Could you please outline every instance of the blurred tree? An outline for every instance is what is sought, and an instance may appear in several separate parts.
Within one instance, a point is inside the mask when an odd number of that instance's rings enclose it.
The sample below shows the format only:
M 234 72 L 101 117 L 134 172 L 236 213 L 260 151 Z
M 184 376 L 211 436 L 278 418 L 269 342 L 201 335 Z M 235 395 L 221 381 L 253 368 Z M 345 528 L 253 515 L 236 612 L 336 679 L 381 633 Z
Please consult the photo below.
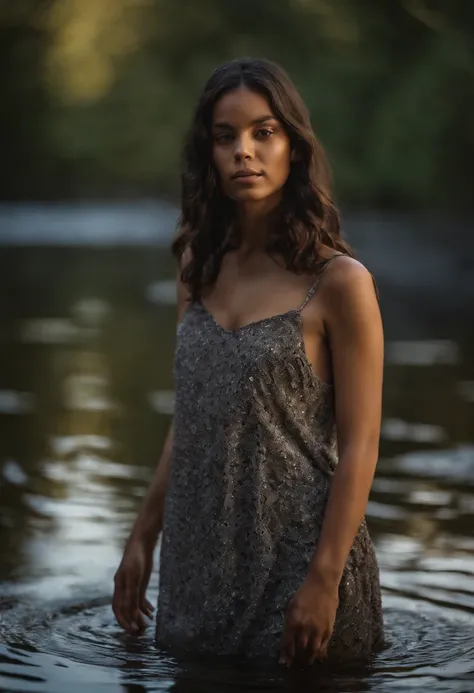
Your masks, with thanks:
M 2 97 L 9 103 L 2 116 L 10 124 L 10 169 L 35 171 L 40 153 L 48 165 L 41 184 L 32 176 L 25 188 L 18 173 L 11 178 L 9 190 L 32 196 L 47 189 L 60 195 L 176 195 L 179 188 L 178 167 L 182 138 L 198 93 L 211 70 L 222 61 L 242 55 L 265 56 L 282 63 L 291 74 L 309 106 L 317 134 L 323 140 L 334 168 L 338 199 L 351 206 L 432 207 L 456 208 L 470 204 L 473 176 L 470 161 L 474 152 L 474 132 L 471 115 L 474 102 L 474 6 L 466 0 L 368 0 L 361 4 L 343 0 L 206 0 L 100 0 L 24 0 L 14 28 L 10 12 L 0 11 L 0 33 L 5 36 L 0 55 Z M 18 58 L 19 45 L 31 46 L 22 56 Z
M 0 144 L 2 155 L 2 165 L 0 169 L 0 196 L 4 199 L 24 198 L 36 193 L 41 196 L 45 190 L 49 166 L 53 154 L 46 141 L 48 109 L 48 96 L 42 85 L 42 63 L 47 44 L 47 37 L 41 27 L 39 21 L 48 4 L 47 0 L 23 0 L 12 3 L 7 0 L 0 0 Z

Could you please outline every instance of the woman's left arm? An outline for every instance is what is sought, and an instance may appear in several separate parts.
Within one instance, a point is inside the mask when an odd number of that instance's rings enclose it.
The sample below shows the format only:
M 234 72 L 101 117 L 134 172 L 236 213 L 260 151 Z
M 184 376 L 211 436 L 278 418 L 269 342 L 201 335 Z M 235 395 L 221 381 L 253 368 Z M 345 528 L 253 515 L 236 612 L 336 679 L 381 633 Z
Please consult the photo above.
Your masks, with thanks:
M 338 588 L 350 550 L 364 517 L 378 458 L 382 400 L 383 362 L 383 334 L 382 321 L 371 275 L 359 262 L 348 258 L 333 262 L 320 286 L 326 332 L 331 352 L 335 398 L 335 409 L 339 462 L 332 480 L 319 541 L 308 572 L 307 578 L 290 603 L 287 614 L 281 661 L 290 665 L 295 656 L 302 657 L 310 663 L 327 655 L 327 646 L 332 633 L 338 602 Z

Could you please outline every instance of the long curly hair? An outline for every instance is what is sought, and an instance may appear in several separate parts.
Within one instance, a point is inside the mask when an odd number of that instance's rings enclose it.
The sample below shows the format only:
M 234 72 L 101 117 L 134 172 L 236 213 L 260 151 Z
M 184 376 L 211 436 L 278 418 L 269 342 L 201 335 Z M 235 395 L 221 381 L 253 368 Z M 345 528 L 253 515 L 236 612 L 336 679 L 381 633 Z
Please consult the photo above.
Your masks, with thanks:
M 230 61 L 217 68 L 210 77 L 197 104 L 191 126 L 185 140 L 183 155 L 182 190 L 182 202 L 177 234 L 170 247 L 182 269 L 181 278 L 190 291 L 191 300 L 198 300 L 203 288 L 214 283 L 218 276 L 223 256 L 230 250 L 239 247 L 238 230 L 235 223 L 235 203 L 222 193 L 212 158 L 212 143 L 211 130 L 214 105 L 224 94 L 243 86 L 264 96 L 289 137 L 291 149 L 294 154 L 288 178 L 285 184 L 277 221 L 268 239 L 267 253 L 284 257 L 287 269 L 299 274 L 316 274 L 323 261 L 319 250 L 323 244 L 354 258 L 354 252 L 341 236 L 340 218 L 332 197 L 330 172 L 324 152 L 313 131 L 308 110 L 297 90 L 286 72 L 278 65 L 268 60 L 244 58 Z M 182 264 L 182 255 L 187 251 L 190 260 Z

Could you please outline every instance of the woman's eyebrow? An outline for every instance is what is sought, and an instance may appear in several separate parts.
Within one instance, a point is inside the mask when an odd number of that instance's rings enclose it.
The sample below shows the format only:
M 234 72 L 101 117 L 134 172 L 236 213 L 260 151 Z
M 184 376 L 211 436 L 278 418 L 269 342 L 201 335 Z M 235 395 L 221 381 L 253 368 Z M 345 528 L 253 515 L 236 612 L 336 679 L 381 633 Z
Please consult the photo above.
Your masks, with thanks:
M 258 124 L 262 124 L 269 121 L 277 121 L 276 117 L 272 115 L 266 115 L 251 121 L 252 125 Z M 235 127 L 226 122 L 220 121 L 213 124 L 213 128 L 227 129 L 231 130 Z

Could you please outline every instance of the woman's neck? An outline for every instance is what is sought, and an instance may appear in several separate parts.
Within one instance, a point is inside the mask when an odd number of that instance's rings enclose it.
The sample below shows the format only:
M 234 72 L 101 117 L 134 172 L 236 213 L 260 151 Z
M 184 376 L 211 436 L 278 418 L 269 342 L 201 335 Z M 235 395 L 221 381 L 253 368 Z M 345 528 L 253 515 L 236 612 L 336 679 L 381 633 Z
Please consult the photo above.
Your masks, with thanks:
M 268 239 L 275 225 L 278 215 L 278 206 L 274 206 L 270 209 L 262 207 L 259 209 L 254 207 L 251 209 L 240 208 L 238 212 L 237 224 L 239 241 L 239 254 L 248 255 L 258 252 L 265 252 L 268 244 Z

